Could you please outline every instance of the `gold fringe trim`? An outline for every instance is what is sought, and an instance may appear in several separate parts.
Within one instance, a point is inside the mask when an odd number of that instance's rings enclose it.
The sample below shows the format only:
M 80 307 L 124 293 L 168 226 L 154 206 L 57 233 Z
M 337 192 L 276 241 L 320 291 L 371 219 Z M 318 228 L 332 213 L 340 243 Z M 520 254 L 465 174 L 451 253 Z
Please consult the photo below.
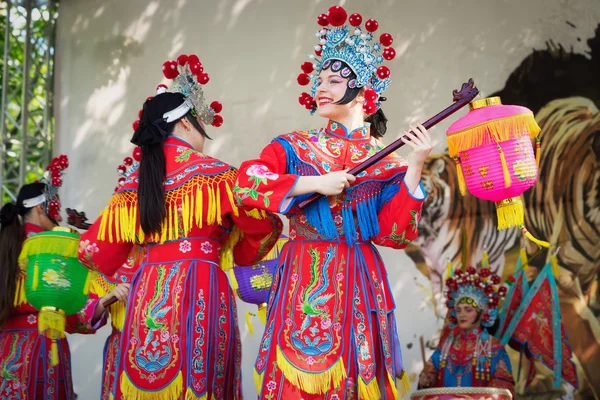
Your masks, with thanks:
M 156 241 L 162 243 L 168 240 L 174 240 L 187 236 L 194 225 L 202 229 L 204 220 L 209 225 L 218 225 L 222 223 L 222 195 L 228 200 L 234 215 L 240 215 L 229 183 L 235 181 L 236 169 L 232 169 L 222 174 L 215 176 L 198 175 L 188 180 L 181 186 L 165 193 L 165 200 L 166 216 L 160 232 L 156 234 L 152 234 L 150 240 L 146 237 L 139 223 L 138 196 L 137 191 L 125 191 L 113 195 L 109 203 L 100 216 L 100 226 L 97 239 L 111 242 L 142 242 L 146 240 Z M 259 218 L 263 218 L 266 214 L 258 212 Z
M 501 230 L 516 226 L 521 226 L 524 222 L 524 210 L 523 205 L 520 199 L 516 198 L 507 199 L 502 202 L 497 203 L 498 230 Z
M 231 232 L 225 244 L 222 246 L 220 258 L 220 266 L 223 271 L 227 271 L 233 268 L 234 264 L 233 250 L 236 245 L 241 241 L 244 235 L 242 231 L 236 225 Z
M 287 360 L 283 354 L 279 345 L 277 345 L 277 366 L 281 369 L 282 373 L 291 384 L 304 391 L 310 394 L 324 394 L 332 388 L 339 387 L 343 379 L 346 379 L 346 371 L 342 357 L 331 367 L 326 371 L 315 373 L 305 372 L 298 369 Z M 370 394 L 372 388 L 367 388 Z M 373 399 L 379 399 L 379 397 L 373 397 Z M 379 393 L 379 389 L 377 386 L 377 393 Z M 359 385 L 360 388 L 360 380 Z
M 93 271 L 88 271 L 86 278 L 86 279 L 83 290 L 83 294 L 88 295 L 95 279 L 95 275 L 97 275 L 97 273 Z
M 462 169 L 460 163 L 460 161 L 458 157 L 454 157 L 455 164 L 456 166 L 457 178 L 460 192 L 463 197 L 466 193 L 466 185 Z
M 23 262 L 31 256 L 36 256 L 40 254 L 56 254 L 57 256 L 72 257 L 76 257 L 77 255 L 79 244 L 79 236 L 74 234 L 68 234 L 61 232 L 61 234 L 55 234 L 51 231 L 40 234 L 31 236 L 30 238 L 26 239 L 24 243 L 18 259 L 19 263 Z
M 185 398 L 185 400 L 208 400 L 208 393 L 203 395 L 199 397 L 195 395 L 192 389 L 188 387 L 186 391 Z
M 400 381 L 399 386 L 400 391 L 395 393 L 397 397 L 395 398 L 400 399 L 401 399 L 407 396 L 408 396 L 412 389 L 411 388 L 410 381 L 407 374 L 406 375 L 406 371 L 403 371 L 402 374 Z
M 263 303 L 259 305 L 258 306 L 258 316 L 261 321 L 263 325 L 266 325 L 267 309 L 267 303 Z
M 371 383 L 366 384 L 360 375 L 358 378 L 358 386 L 359 398 L 363 400 L 377 400 L 381 399 L 381 394 L 379 386 L 376 378 L 372 379 Z
M 126 305 L 119 301 L 109 306 L 109 311 L 111 318 L 111 323 L 113 327 L 122 332 L 125 320 L 126 312 Z
M 58 346 L 56 340 L 52 339 L 51 342 L 50 348 L 51 352 L 50 362 L 51 366 L 55 367 L 59 364 L 60 360 L 58 353 Z
M 463 130 L 452 133 L 447 136 L 448 147 L 450 156 L 454 157 L 458 156 L 460 152 L 464 151 L 487 144 L 492 144 L 524 136 L 526 131 L 531 138 L 536 138 L 540 132 L 540 128 L 531 112 L 512 116 L 481 123 L 467 128 Z
M 512 182 L 510 174 L 508 168 L 504 153 L 500 145 L 498 143 L 497 147 L 499 152 L 503 173 L 504 183 L 504 187 L 507 188 L 511 186 Z
M 254 374 L 253 375 L 255 386 L 258 394 L 259 393 L 260 393 L 262 388 L 263 378 L 264 372 L 259 374 L 256 370 L 257 369 L 253 369 Z
M 522 231 L 522 232 L 528 240 L 534 243 L 540 247 L 541 248 L 548 248 L 550 247 L 550 243 L 541 240 L 536 238 L 527 230 L 523 224 L 521 224 L 520 227 Z
M 535 154 L 536 164 L 539 169 L 540 161 L 540 154 L 541 148 L 540 139 L 538 136 L 536 139 L 536 149 Z
M 181 370 L 172 382 L 162 389 L 158 390 L 148 391 L 143 390 L 135 386 L 130 380 L 125 372 L 121 373 L 120 381 L 121 389 L 124 398 L 128 400 L 154 400 L 177 399 L 183 394 L 183 380 Z

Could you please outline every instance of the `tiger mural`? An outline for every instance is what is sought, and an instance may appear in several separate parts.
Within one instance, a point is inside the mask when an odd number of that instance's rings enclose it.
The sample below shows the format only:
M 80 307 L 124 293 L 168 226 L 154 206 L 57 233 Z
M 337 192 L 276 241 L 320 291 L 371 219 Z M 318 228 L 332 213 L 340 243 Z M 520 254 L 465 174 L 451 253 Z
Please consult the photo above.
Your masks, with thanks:
M 600 396 L 600 323 L 594 313 L 600 311 L 598 280 L 600 275 L 600 112 L 591 100 L 581 97 L 571 97 L 551 101 L 536 114 L 536 119 L 541 128 L 540 136 L 542 151 L 537 184 L 524 194 L 526 225 L 533 235 L 548 240 L 554 248 L 561 247 L 557 257 L 562 274 L 558 280 L 561 314 L 574 351 L 597 396 Z M 541 268 L 545 258 L 531 261 L 533 265 Z
M 466 264 L 479 266 L 484 249 L 488 251 L 491 269 L 495 273 L 501 274 L 506 261 L 505 252 L 514 248 L 520 236 L 520 231 L 515 228 L 497 231 L 495 204 L 482 200 L 468 194 L 463 197 L 460 193 L 457 182 L 455 162 L 447 154 L 431 155 L 424 165 L 422 180 L 427 196 L 422 209 L 422 214 L 419 223 L 419 236 L 406 251 L 408 255 L 417 264 L 417 268 L 431 280 L 437 317 L 444 315 L 443 304 L 436 302 L 443 290 L 443 278 L 447 268 L 448 260 L 452 261 L 455 268 L 460 268 L 462 264 L 463 228 L 466 232 Z

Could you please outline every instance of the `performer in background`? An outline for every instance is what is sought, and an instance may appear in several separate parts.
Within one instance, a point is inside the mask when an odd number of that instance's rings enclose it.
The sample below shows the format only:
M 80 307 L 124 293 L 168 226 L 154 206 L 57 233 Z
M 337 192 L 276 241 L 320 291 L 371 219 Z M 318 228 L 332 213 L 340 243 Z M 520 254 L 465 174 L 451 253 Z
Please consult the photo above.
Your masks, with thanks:
M 38 310 L 28 303 L 24 295 L 25 271 L 19 267 L 18 260 L 24 240 L 40 232 L 52 230 L 60 219 L 60 200 L 58 196 L 58 189 L 63 179 L 50 179 L 50 172 L 46 172 L 46 178 L 39 182 L 25 185 L 20 189 L 15 203 L 6 203 L 0 211 L 0 398 L 46 399 L 50 398 L 62 400 L 74 399 L 69 346 L 66 337 L 57 341 L 59 364 L 53 366 L 51 362 L 50 339 L 38 332 Z M 80 312 L 66 318 L 65 330 L 69 333 L 93 333 L 105 322 L 103 301 L 95 292 L 90 291 L 88 302 Z M 54 159 L 49 169 L 55 169 L 52 174 L 59 177 L 68 165 L 68 159 L 64 155 Z M 122 301 L 127 298 L 127 287 L 118 286 L 108 295 Z
M 473 267 L 468 267 L 465 271 L 457 270 L 455 276 L 447 279 L 445 284 L 447 298 L 449 330 L 443 335 L 438 348 L 427 362 L 419 378 L 419 388 L 446 387 L 488 387 L 508 389 L 514 394 L 514 381 L 509 357 L 502 342 L 487 331 L 497 322 L 499 301 L 507 294 L 506 287 L 500 285 L 501 279 L 487 268 L 477 270 Z
M 266 327 L 255 366 L 255 380 L 260 399 L 283 398 L 328 399 L 397 399 L 396 377 L 401 377 L 403 392 L 409 390 L 408 379 L 402 365 L 394 315 L 395 305 L 384 264 L 374 244 L 400 249 L 415 238 L 424 194 L 420 181 L 422 166 L 432 147 L 427 131 L 421 126 L 408 133 L 405 142 L 412 150 L 407 162 L 394 153 L 356 177 L 346 173 L 349 169 L 366 160 L 383 147 L 381 140 L 386 131 L 386 119 L 381 109 L 382 94 L 390 83 L 390 71 L 382 62 L 393 58 L 392 37 L 387 32 L 375 38 L 378 22 L 369 19 L 363 26 L 360 14 L 351 14 L 346 25 L 347 12 L 337 5 L 317 18 L 321 28 L 317 33 L 318 40 L 313 61 L 304 63 L 297 81 L 303 86 L 313 81 L 311 94 L 303 93 L 298 100 L 312 113 L 316 112 L 327 120 L 326 128 L 293 132 L 276 137 L 263 151 L 258 159 L 244 162 L 240 168 L 235 192 L 241 204 L 284 214 L 290 219 L 289 241 L 282 251 L 270 294 Z M 328 196 L 302 210 L 298 204 L 315 192 Z
M 275 215 L 247 207 L 237 207 L 232 194 L 237 169 L 201 152 L 207 135 L 204 124 L 221 125 L 220 102 L 206 104 L 202 87 L 209 79 L 196 55 L 181 56 L 175 61 L 168 61 L 162 66 L 166 78 L 173 79 L 170 91 L 161 93 L 145 102 L 131 142 L 142 148 L 139 168 L 126 179 L 96 222 L 82 237 L 94 250 L 80 252 L 80 260 L 110 276 L 122 266 L 134 245 L 146 245 L 146 254 L 132 281 L 120 347 L 114 398 L 155 399 L 197 399 L 208 398 L 241 399 L 241 347 L 234 296 L 223 269 L 229 268 L 231 253 L 238 265 L 251 265 L 262 259 L 276 243 L 282 229 L 281 220 Z

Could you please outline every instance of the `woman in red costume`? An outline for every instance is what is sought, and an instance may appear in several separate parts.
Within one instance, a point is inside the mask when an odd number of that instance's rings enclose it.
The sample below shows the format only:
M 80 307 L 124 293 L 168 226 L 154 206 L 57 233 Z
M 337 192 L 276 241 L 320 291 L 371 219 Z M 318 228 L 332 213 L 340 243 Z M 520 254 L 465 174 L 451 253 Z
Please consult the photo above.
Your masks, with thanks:
M 204 124 L 221 125 L 220 103 L 205 104 L 202 85 L 209 81 L 196 55 L 182 56 L 176 61 L 168 61 L 162 66 L 165 77 L 174 80 L 169 92 L 161 93 L 145 102 L 132 142 L 142 148 L 139 169 L 132 173 L 114 195 L 100 217 L 82 238 L 94 246 L 94 252 L 80 252 L 80 260 L 110 276 L 122 266 L 134 245 L 146 245 L 146 255 L 132 280 L 121 341 L 114 394 L 114 399 L 241 399 L 241 348 L 234 297 L 224 270 L 228 266 L 220 260 L 232 253 L 237 265 L 252 265 L 267 255 L 276 242 L 282 229 L 281 219 L 272 214 L 236 205 L 232 193 L 237 170 L 223 162 L 202 153 L 206 135 Z
M 50 353 L 50 339 L 38 332 L 38 311 L 29 304 L 24 295 L 25 270 L 19 269 L 18 260 L 24 240 L 40 232 L 52 230 L 60 220 L 60 203 L 57 192 L 61 181 L 48 179 L 41 182 L 24 185 L 20 190 L 15 203 L 7 203 L 0 212 L 0 399 L 44 399 L 67 400 L 74 399 L 69 346 L 66 337 L 57 341 L 58 365 L 52 365 Z M 92 333 L 105 322 L 103 300 L 94 292 L 90 291 L 88 302 L 80 312 L 66 318 L 65 331 L 69 333 Z M 52 166 L 57 166 L 53 174 L 59 176 L 68 164 L 65 155 L 53 160 Z M 127 287 L 117 286 L 109 295 L 124 301 L 127 297 Z
M 284 214 L 290 219 L 289 241 L 283 249 L 270 294 L 267 322 L 255 367 L 255 380 L 260 399 L 282 398 L 325 399 L 397 399 L 396 377 L 401 377 L 403 392 L 407 389 L 408 379 L 402 367 L 394 313 L 395 306 L 384 265 L 375 244 L 400 249 L 417 236 L 417 227 L 424 194 L 420 183 L 421 169 L 432 147 L 427 131 L 422 126 L 414 129 L 415 134 L 406 132 L 405 142 L 412 150 L 407 162 L 392 154 L 356 177 L 348 174 L 348 170 L 367 159 L 383 147 L 381 140 L 385 132 L 385 118 L 380 108 L 383 92 L 390 83 L 388 68 L 382 65 L 383 59 L 393 59 L 392 36 L 385 33 L 375 40 L 376 20 L 368 20 L 361 28 L 362 18 L 359 14 L 350 15 L 346 26 L 347 13 L 342 7 L 332 7 L 327 15 L 319 16 L 318 44 L 312 62 L 304 63 L 298 81 L 302 85 L 313 81 L 312 94 L 303 93 L 299 100 L 306 108 L 329 120 L 325 128 L 286 134 L 278 137 L 262 151 L 259 159 L 244 162 L 240 168 L 235 192 L 242 204 Z M 301 210 L 299 202 L 316 192 L 328 196 Z

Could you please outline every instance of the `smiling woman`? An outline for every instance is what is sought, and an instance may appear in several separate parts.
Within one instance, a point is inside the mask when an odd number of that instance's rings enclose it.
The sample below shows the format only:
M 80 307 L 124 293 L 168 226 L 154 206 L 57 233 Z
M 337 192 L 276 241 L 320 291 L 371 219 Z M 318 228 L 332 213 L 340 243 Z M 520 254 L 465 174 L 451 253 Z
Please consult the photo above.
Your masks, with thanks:
M 351 15 L 346 26 L 347 13 L 343 8 L 336 6 L 320 16 L 319 45 L 315 46 L 316 63 L 305 62 L 297 82 L 303 86 L 313 81 L 311 94 L 303 93 L 298 100 L 305 108 L 327 119 L 327 127 L 308 131 L 297 131 L 279 136 L 263 150 L 259 159 L 244 162 L 240 168 L 234 193 L 242 204 L 284 214 L 290 219 L 289 240 L 281 251 L 280 262 L 274 277 L 269 301 L 266 327 L 255 366 L 255 382 L 261 399 L 281 398 L 366 399 L 394 399 L 398 397 L 395 379 L 400 378 L 403 392 L 409 389 L 407 375 L 403 368 L 394 315 L 395 304 L 381 257 L 374 244 L 401 249 L 417 236 L 417 225 L 424 195 L 420 183 L 421 168 L 431 149 L 428 133 L 421 125 L 405 142 L 413 150 L 407 162 L 393 153 L 357 176 L 347 174 L 348 170 L 377 153 L 384 146 L 380 140 L 385 132 L 385 117 L 381 109 L 382 94 L 389 84 L 389 69 L 378 64 L 393 57 L 393 49 L 381 47 L 391 45 L 392 36 L 384 33 L 377 43 L 373 34 L 379 24 L 369 19 L 361 29 L 362 17 L 358 14 Z M 315 192 L 326 195 L 303 210 L 298 205 Z

